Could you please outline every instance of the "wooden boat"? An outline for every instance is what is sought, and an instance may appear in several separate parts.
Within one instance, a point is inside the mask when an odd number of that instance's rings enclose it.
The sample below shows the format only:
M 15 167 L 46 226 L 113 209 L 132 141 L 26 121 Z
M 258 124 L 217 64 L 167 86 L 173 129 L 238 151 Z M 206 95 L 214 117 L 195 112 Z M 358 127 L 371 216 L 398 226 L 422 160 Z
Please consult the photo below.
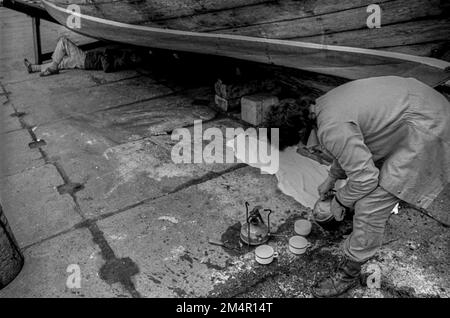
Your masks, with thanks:
M 61 24 L 66 25 L 70 19 L 73 31 L 96 38 L 143 46 L 218 55 L 300 69 L 352 79 L 386 75 L 412 76 L 434 86 L 450 78 L 450 63 L 436 57 L 443 57 L 450 48 L 450 1 L 443 0 L 226 0 L 42 0 L 48 13 Z M 372 7 L 373 2 L 381 8 L 379 29 L 369 23 L 376 13 Z M 73 27 L 76 17 L 79 24 Z

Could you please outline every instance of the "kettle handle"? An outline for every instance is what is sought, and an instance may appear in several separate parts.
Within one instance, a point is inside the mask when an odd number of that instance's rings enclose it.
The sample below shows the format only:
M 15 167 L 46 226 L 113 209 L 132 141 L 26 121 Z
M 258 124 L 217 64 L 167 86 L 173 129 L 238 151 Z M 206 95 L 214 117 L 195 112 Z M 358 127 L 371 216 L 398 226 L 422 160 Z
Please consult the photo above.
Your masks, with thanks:
M 267 221 L 268 231 L 269 235 L 271 233 L 270 228 L 270 215 L 273 211 L 270 209 L 264 209 L 264 211 L 268 211 L 269 212 L 267 216 Z
M 249 208 L 250 204 L 246 201 L 245 200 L 246 214 L 246 222 L 249 223 Z
M 246 216 L 247 228 L 248 246 L 250 247 L 251 244 L 250 239 L 250 233 L 249 218 L 249 214 L 248 216 L 249 210 L 248 212 L 249 207 L 249 203 L 246 201 L 245 200 L 246 212 Z

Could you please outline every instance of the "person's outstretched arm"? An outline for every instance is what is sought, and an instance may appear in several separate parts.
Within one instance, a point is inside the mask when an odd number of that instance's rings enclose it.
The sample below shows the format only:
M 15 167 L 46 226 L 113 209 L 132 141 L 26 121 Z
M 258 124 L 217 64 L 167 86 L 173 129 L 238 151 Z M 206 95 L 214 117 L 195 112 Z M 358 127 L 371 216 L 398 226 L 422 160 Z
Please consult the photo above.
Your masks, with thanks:
M 350 122 L 336 123 L 327 124 L 326 127 L 319 128 L 319 139 L 324 147 L 332 154 L 337 161 L 338 165 L 333 165 L 334 173 L 342 175 L 339 171 L 339 165 L 347 176 L 348 180 L 347 184 L 336 192 L 336 199 L 343 205 L 350 208 L 359 200 L 371 192 L 377 187 L 378 183 L 379 170 L 375 166 L 373 161 L 371 152 L 365 144 L 363 137 L 358 125 Z

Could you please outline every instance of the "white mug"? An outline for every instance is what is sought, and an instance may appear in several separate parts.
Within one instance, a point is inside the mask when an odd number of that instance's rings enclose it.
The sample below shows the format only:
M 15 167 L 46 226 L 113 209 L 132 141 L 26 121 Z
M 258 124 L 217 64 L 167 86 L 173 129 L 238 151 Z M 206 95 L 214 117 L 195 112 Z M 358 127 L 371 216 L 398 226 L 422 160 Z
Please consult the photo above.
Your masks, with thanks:
M 311 231 L 312 225 L 310 221 L 302 219 L 295 221 L 294 229 L 295 233 L 299 234 L 297 235 L 305 236 L 309 235 Z
M 269 245 L 259 245 L 255 250 L 255 259 L 259 264 L 266 265 L 270 264 L 273 260 L 273 259 L 278 257 L 278 252 L 275 252 L 273 248 Z
M 289 249 L 293 254 L 300 255 L 306 252 L 307 249 L 313 245 L 307 241 L 304 237 L 300 236 L 294 236 L 289 239 Z

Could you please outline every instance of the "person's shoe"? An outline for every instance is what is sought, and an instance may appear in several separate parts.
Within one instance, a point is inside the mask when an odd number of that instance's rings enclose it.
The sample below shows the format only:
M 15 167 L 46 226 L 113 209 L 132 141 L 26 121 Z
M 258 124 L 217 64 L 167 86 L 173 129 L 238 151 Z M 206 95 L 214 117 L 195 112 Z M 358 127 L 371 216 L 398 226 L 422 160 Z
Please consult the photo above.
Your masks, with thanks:
M 352 288 L 357 286 L 360 282 L 361 265 L 364 263 L 356 262 L 346 258 L 339 266 L 335 273 L 331 276 L 321 280 L 315 284 L 312 289 L 312 293 L 314 297 L 323 298 L 331 297 L 335 297 L 343 294 Z
M 29 62 L 26 58 L 24 60 L 24 64 L 27 69 L 28 73 L 33 73 L 32 64 L 33 63 Z
M 42 77 L 43 77 L 59 74 L 59 70 L 58 69 L 54 69 L 50 67 L 48 67 L 48 68 L 41 72 L 40 75 Z

